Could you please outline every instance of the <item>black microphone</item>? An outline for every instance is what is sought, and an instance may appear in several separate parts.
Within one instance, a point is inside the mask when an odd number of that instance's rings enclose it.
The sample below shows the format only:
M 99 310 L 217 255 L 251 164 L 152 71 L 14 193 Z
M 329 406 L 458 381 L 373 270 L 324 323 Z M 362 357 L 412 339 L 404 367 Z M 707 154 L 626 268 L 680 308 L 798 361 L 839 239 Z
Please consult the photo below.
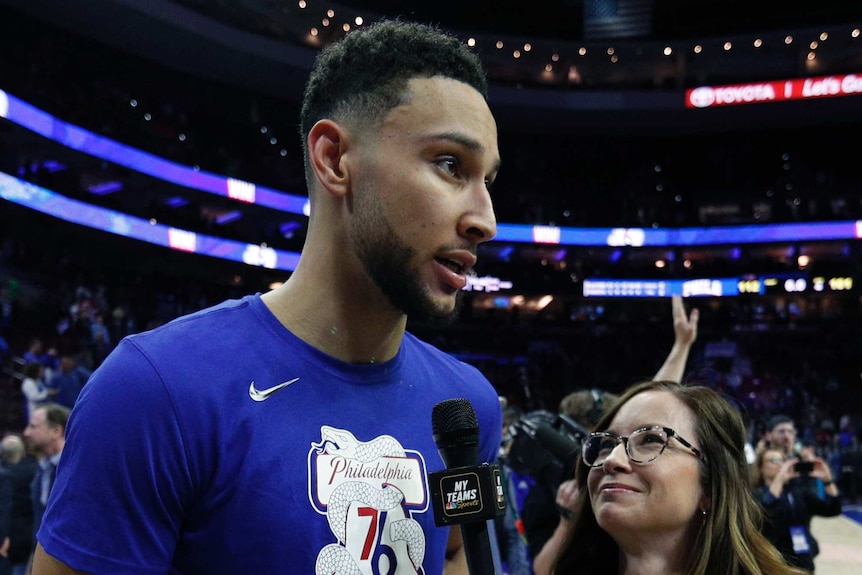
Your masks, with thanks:
M 499 465 L 478 462 L 479 428 L 475 412 L 468 399 L 456 398 L 438 403 L 433 409 L 432 418 L 433 437 L 447 469 L 428 474 L 435 522 L 439 526 L 460 525 L 469 574 L 474 575 L 494 575 L 495 572 L 487 521 L 503 515 L 506 507 Z
M 555 429 L 547 425 L 541 424 L 535 428 L 535 437 L 539 444 L 564 465 L 566 472 L 570 472 L 576 465 L 580 456 L 580 445 L 573 439 L 564 435 Z

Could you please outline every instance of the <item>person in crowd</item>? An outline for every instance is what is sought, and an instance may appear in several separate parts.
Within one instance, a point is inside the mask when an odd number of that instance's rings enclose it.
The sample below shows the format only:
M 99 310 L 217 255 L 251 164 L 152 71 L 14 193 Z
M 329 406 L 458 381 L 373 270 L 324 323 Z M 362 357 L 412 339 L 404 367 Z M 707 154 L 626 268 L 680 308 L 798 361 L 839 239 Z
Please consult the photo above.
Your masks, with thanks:
M 39 527 L 56 480 L 56 473 L 65 445 L 66 430 L 70 413 L 67 407 L 54 403 L 47 403 L 38 407 L 31 413 L 28 424 L 24 431 L 24 435 L 32 451 L 38 459 L 38 465 L 31 486 L 31 493 L 33 513 L 33 531 L 34 537 Z
M 47 387 L 54 395 L 52 400 L 71 409 L 74 405 L 83 388 L 91 374 L 90 370 L 78 365 L 78 360 L 73 354 L 63 354 L 60 358 L 59 368 L 49 381 Z
M 771 416 L 767 421 L 764 435 L 758 443 L 756 451 L 759 453 L 765 449 L 772 448 L 781 450 L 785 458 L 793 457 L 798 453 L 799 447 L 797 444 L 797 433 L 794 421 L 791 417 L 783 414 L 780 414 Z
M 706 386 L 691 386 L 669 381 L 648 381 L 630 386 L 598 421 L 593 432 L 585 439 L 575 474 L 579 492 L 572 525 L 552 573 L 698 575 L 736 573 L 755 575 L 800 574 L 804 572 L 787 564 L 776 548 L 760 532 L 761 510 L 751 491 L 749 468 L 744 455 L 745 431 L 739 412 L 721 394 Z
M 57 393 L 45 384 L 44 378 L 45 368 L 42 363 L 34 362 L 27 362 L 22 369 L 22 376 L 21 391 L 26 401 L 26 414 L 27 418 L 40 405 L 46 402 Z
M 573 477 L 562 482 L 553 494 L 540 485 L 532 488 L 525 502 L 524 517 L 528 543 L 536 575 L 549 575 L 554 561 L 569 530 L 578 491 L 577 482 Z M 696 307 L 687 315 L 681 296 L 672 296 L 671 301 L 674 335 L 674 342 L 668 355 L 653 379 L 661 380 L 682 381 L 691 348 L 696 340 L 699 321 L 699 311 Z M 570 417 L 586 430 L 592 429 L 606 409 L 610 408 L 619 396 L 599 389 L 573 391 L 560 401 L 559 412 Z
M 525 499 L 522 513 L 524 517 L 525 528 L 534 574 L 539 575 L 550 575 L 553 563 L 569 530 L 574 506 L 577 499 L 578 487 L 573 475 L 560 483 L 555 490 L 541 481 L 533 486 Z M 586 432 L 594 426 L 606 408 L 608 408 L 618 399 L 618 395 L 597 389 L 575 391 L 565 396 L 560 402 L 559 413 L 570 417 Z
M 112 343 L 108 326 L 105 322 L 104 316 L 100 311 L 94 314 L 93 319 L 90 325 L 90 338 L 92 349 L 93 368 L 99 366 L 109 352 L 111 348 Z
M 502 415 L 496 390 L 479 371 L 406 332 L 407 320 L 429 323 L 453 321 L 480 244 L 496 235 L 496 222 L 489 191 L 500 163 L 495 122 L 487 103 L 485 74 L 478 57 L 456 38 L 433 27 L 402 21 L 382 21 L 354 31 L 320 51 L 306 88 L 300 120 L 311 209 L 306 240 L 297 268 L 280 288 L 226 302 L 122 340 L 94 373 L 75 405 L 57 478 L 38 537 L 33 574 L 266 573 L 376 572 L 384 564 L 390 572 L 466 573 L 467 563 L 459 529 L 435 526 L 426 472 L 444 468 L 431 426 L 433 408 L 443 401 L 459 397 L 472 403 L 479 426 L 479 460 L 493 463 L 501 442 Z
M 841 514 L 842 507 L 837 486 L 833 480 L 829 467 L 823 459 L 810 455 L 807 460 L 795 457 L 787 458 L 783 449 L 770 446 L 759 453 L 755 465 L 753 482 L 757 498 L 762 504 L 767 516 L 764 526 L 764 534 L 781 552 L 790 563 L 811 572 L 815 570 L 814 558 L 819 554 L 819 544 L 810 531 L 811 516 L 833 517 Z M 825 486 L 822 495 L 805 486 L 807 478 L 814 478 Z M 810 463 L 810 471 L 799 467 L 800 463 Z
M 821 498 L 825 495 L 827 484 L 822 473 L 811 473 L 815 467 L 819 467 L 818 460 L 821 460 L 827 469 L 828 473 L 826 475 L 830 481 L 838 476 L 840 472 L 840 468 L 836 471 L 836 466 L 832 465 L 824 459 L 820 458 L 817 452 L 817 448 L 815 443 L 810 441 L 803 441 L 799 443 L 799 449 L 797 455 L 798 459 L 804 467 L 800 472 L 799 476 L 796 480 L 801 484 L 802 488 L 809 490 L 812 493 Z
M 53 370 L 57 368 L 58 364 L 57 350 L 52 347 L 45 351 L 44 341 L 40 338 L 36 337 L 31 339 L 27 348 L 21 356 L 25 363 L 41 363 L 45 368 L 45 375 L 50 376 Z
M 11 433 L 4 436 L 0 442 L 2 449 L 2 466 L 8 474 L 11 485 L 11 515 L 8 546 L 6 548 L 6 555 L 10 568 L 11 575 L 24 575 L 34 547 L 33 532 L 33 507 L 31 499 L 31 484 L 36 471 L 37 462 L 26 450 L 24 442 L 20 435 Z
M 520 475 L 508 465 L 506 457 L 511 444 L 510 427 L 518 422 L 524 411 L 518 406 L 508 404 L 505 398 L 501 398 L 501 404 L 503 411 L 502 441 L 497 462 L 500 467 L 503 487 L 507 503 L 505 514 L 495 520 L 495 531 L 498 545 L 507 575 L 532 575 L 531 563 L 523 531 L 523 523 L 520 517 L 519 492 L 518 485 L 521 480 Z

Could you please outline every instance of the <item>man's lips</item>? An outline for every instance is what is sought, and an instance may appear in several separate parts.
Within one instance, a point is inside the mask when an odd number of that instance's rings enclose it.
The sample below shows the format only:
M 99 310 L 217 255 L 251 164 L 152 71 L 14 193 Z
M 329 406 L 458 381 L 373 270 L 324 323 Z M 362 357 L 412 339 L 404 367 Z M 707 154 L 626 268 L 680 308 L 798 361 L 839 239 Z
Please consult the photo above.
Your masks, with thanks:
M 435 262 L 437 265 L 438 275 L 445 284 L 454 290 L 461 290 L 467 285 L 467 276 L 462 267 L 453 265 L 450 261 L 437 258 Z
M 438 254 L 434 259 L 451 270 L 455 273 L 466 275 L 470 273 L 475 265 L 477 258 L 471 251 L 465 250 L 454 250 Z
M 463 250 L 458 250 L 444 253 L 436 256 L 434 261 L 439 265 L 438 269 L 445 283 L 458 290 L 462 289 L 466 286 L 467 280 L 467 276 L 471 273 L 476 261 L 476 256 L 469 251 Z
M 459 274 L 464 274 L 465 268 L 463 264 L 459 261 L 447 258 L 439 258 L 435 258 L 436 262 L 446 267 L 454 273 Z

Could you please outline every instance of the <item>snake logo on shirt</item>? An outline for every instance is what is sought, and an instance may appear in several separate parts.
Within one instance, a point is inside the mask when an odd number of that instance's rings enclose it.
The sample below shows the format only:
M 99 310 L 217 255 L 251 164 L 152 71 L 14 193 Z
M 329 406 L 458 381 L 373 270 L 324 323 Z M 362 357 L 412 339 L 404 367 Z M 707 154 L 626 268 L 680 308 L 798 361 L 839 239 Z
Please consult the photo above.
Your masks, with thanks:
M 424 573 L 422 568 L 425 552 L 425 535 L 419 523 L 411 518 L 411 512 L 425 511 L 428 505 L 424 461 L 419 453 L 406 451 L 395 438 L 384 434 L 369 441 L 359 441 L 350 431 L 322 425 L 320 443 L 312 443 L 309 453 L 309 497 L 313 506 L 326 517 L 335 542 L 324 547 L 317 556 L 315 575 L 412 575 Z

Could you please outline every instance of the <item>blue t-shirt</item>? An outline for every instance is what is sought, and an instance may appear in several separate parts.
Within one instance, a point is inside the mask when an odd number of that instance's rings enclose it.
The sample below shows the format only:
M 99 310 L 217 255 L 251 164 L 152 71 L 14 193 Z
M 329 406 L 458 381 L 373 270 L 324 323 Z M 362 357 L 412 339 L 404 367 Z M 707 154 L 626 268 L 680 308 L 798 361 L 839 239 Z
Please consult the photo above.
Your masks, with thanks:
M 431 413 L 438 402 L 460 396 L 472 402 L 480 425 L 480 460 L 493 462 L 500 442 L 501 412 L 495 390 L 478 370 L 406 334 L 396 357 L 382 364 L 358 365 L 341 362 L 308 345 L 285 329 L 256 295 L 225 303 L 174 321 L 158 329 L 126 338 L 93 375 L 81 394 L 69 422 L 63 456 L 38 539 L 47 552 L 76 569 L 97 574 L 286 574 L 291 573 L 442 574 L 448 529 L 435 527 L 426 473 L 444 468 L 433 439 Z

